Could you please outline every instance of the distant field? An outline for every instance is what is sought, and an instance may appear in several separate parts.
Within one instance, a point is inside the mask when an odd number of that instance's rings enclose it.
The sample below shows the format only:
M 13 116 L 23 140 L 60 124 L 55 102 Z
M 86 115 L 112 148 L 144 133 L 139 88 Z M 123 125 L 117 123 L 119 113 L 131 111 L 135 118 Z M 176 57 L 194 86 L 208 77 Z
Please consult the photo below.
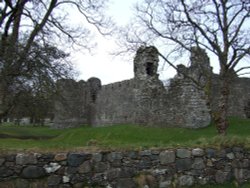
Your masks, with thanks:
M 217 135 L 215 127 L 212 125 L 206 128 L 193 130 L 180 128 L 160 128 L 146 127 L 131 125 L 124 125 L 104 127 L 95 128 L 89 127 L 85 127 L 61 130 L 55 130 L 48 127 L 28 127 L 8 125 L 0 125 L 0 150 L 32 150 L 47 151 L 52 150 L 56 151 L 61 150 L 71 150 L 92 149 L 142 149 L 158 147 L 159 148 L 184 147 L 217 147 L 235 145 L 241 145 L 250 148 L 250 119 L 246 120 L 235 118 L 231 118 L 227 136 L 223 138 Z

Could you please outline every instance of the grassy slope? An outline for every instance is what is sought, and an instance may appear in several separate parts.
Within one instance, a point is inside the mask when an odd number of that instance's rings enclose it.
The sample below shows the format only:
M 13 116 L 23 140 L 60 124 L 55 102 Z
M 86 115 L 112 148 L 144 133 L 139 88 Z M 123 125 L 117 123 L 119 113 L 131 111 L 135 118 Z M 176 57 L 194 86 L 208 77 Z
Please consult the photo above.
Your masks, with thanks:
M 42 140 L 8 138 L 0 139 L 0 150 L 21 149 L 25 149 L 48 150 L 52 149 L 63 150 L 67 150 L 80 149 L 81 147 L 88 148 L 116 148 L 127 149 L 138 148 L 136 149 L 155 147 L 162 147 L 166 148 L 173 147 L 201 147 L 206 146 L 217 147 L 231 145 L 243 145 L 250 148 L 250 120 L 244 120 L 235 118 L 231 118 L 231 125 L 228 130 L 228 136 L 224 138 L 218 137 L 215 128 L 213 125 L 206 128 L 194 130 L 178 128 L 160 128 L 144 127 L 129 125 L 125 125 L 94 128 L 86 127 L 62 130 L 55 130 L 44 127 L 27 127 L 5 126 L 0 126 L 0 135 L 3 134 L 18 136 L 34 136 L 41 137 L 54 136 L 54 139 L 40 139 Z

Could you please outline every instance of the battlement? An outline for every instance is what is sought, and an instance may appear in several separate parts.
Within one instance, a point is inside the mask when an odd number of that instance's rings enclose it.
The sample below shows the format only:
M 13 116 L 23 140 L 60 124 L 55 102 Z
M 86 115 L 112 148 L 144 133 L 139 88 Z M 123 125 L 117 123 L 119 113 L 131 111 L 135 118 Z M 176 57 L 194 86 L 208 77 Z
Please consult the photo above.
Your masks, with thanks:
M 158 76 L 157 72 L 159 59 L 158 55 L 158 51 L 155 47 L 151 46 L 149 47 L 140 47 L 137 51 L 134 60 L 134 72 L 135 78 L 140 79 L 145 79 L 158 78 Z

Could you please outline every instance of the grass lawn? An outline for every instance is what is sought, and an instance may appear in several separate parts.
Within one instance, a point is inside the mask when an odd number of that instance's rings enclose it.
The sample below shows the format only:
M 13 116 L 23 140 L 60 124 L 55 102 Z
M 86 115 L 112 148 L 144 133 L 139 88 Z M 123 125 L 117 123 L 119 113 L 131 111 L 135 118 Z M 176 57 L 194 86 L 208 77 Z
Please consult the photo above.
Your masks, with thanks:
M 250 120 L 235 118 L 231 118 L 227 136 L 223 137 L 217 136 L 215 127 L 212 125 L 206 128 L 193 130 L 180 128 L 160 128 L 146 127 L 131 125 L 124 125 L 94 128 L 90 127 L 85 127 L 61 130 L 57 130 L 46 127 L 28 127 L 8 125 L 0 125 L 0 150 L 4 151 L 9 150 L 25 150 L 52 151 L 68 150 L 95 149 L 144 149 L 157 147 L 160 148 L 185 147 L 217 147 L 235 145 L 241 145 L 250 148 Z
M 247 182 L 243 184 L 239 185 L 235 182 L 231 182 L 233 183 L 218 184 L 214 184 L 200 185 L 193 186 L 192 188 L 236 188 L 238 187 L 243 188 L 249 188 L 250 186 L 250 182 Z

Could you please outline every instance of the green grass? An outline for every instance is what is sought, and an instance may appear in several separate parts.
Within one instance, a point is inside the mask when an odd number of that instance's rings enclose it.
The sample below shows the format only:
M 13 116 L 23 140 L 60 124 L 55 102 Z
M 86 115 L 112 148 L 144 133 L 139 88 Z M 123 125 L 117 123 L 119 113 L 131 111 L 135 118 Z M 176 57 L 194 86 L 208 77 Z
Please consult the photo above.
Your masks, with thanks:
M 214 184 L 198 185 L 191 187 L 194 188 L 238 188 L 236 187 L 243 188 L 249 188 L 250 186 L 250 182 L 246 182 L 246 183 L 240 185 L 236 182 L 230 182 L 232 183 L 218 184 Z
M 206 128 L 193 130 L 180 128 L 160 128 L 146 127 L 131 125 L 124 125 L 94 128 L 90 127 L 85 127 L 61 130 L 56 130 L 45 127 L 21 127 L 10 125 L 0 125 L 0 135 L 7 135 L 13 138 L 0 138 L 0 150 L 39 150 L 43 151 L 52 150 L 68 150 L 93 149 L 142 149 L 158 147 L 159 148 L 186 147 L 217 147 L 239 145 L 250 148 L 250 120 L 235 118 L 231 118 L 227 136 L 225 137 L 218 136 L 215 127 L 212 125 Z

